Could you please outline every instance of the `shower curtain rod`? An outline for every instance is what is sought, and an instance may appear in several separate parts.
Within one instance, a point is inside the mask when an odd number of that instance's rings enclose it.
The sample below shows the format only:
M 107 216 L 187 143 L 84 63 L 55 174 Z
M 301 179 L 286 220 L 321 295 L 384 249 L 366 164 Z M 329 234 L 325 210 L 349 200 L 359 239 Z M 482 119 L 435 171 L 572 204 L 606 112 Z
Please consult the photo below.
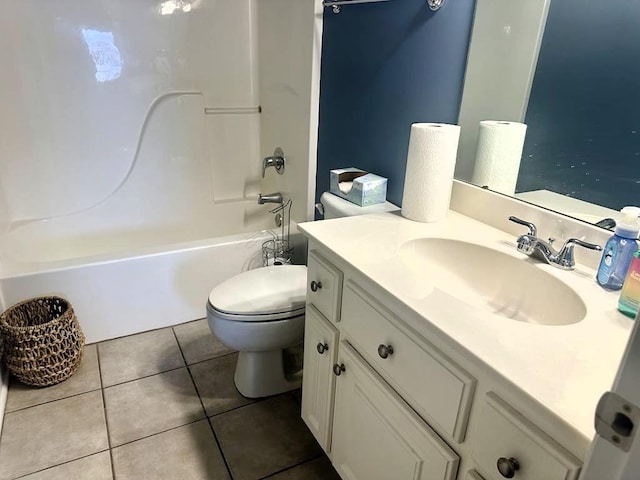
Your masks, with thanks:
M 389 1 L 390 0 L 325 0 L 322 4 L 326 7 L 333 6 L 337 6 L 350 4 L 354 4 L 373 3 Z
M 340 7 L 344 5 L 374 3 L 385 2 L 390 0 L 323 0 L 323 7 L 333 7 L 333 13 L 340 13 L 341 9 Z M 427 0 L 427 3 L 430 9 L 434 11 L 438 10 L 444 4 L 445 0 Z
M 340 13 L 340 5 L 357 4 L 372 3 L 385 2 L 390 0 L 323 0 L 323 7 L 332 7 L 334 13 Z

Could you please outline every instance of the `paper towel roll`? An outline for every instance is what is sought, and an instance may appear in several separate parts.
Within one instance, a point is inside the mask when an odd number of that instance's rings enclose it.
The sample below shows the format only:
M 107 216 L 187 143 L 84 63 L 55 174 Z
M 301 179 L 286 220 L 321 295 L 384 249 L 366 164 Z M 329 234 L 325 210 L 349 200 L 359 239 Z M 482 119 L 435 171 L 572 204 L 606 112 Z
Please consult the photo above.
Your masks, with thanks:
M 490 121 L 486 120 L 480 122 L 474 167 L 472 178 L 472 183 L 481 186 L 487 186 L 492 190 L 509 195 L 513 195 L 515 191 L 527 126 L 523 123 L 500 121 Z
M 421 222 L 434 222 L 444 219 L 449 208 L 454 171 L 460 131 L 460 127 L 456 125 L 432 123 L 413 123 L 411 128 L 401 212 L 403 216 L 409 219 Z

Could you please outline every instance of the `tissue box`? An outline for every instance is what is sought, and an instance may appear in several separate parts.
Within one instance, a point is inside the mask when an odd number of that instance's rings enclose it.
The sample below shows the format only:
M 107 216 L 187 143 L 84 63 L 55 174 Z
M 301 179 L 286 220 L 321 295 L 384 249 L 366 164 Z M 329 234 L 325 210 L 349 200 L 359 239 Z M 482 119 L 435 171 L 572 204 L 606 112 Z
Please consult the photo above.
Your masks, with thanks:
M 387 179 L 371 173 L 355 168 L 344 168 L 330 171 L 330 192 L 355 204 L 361 206 L 367 206 L 386 202 L 386 197 Z

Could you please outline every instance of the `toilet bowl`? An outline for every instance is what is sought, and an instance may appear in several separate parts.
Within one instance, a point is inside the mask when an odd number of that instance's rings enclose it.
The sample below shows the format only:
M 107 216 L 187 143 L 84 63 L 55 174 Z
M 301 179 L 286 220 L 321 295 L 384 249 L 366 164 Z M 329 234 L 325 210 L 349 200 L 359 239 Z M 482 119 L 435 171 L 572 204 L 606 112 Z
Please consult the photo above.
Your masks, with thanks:
M 300 387 L 302 375 L 302 345 L 304 333 L 306 282 L 306 266 L 292 265 L 280 265 L 261 268 L 241 273 L 225 281 L 212 290 L 207 305 L 207 319 L 212 333 L 225 345 L 239 351 L 234 378 L 236 386 L 242 395 L 252 398 L 274 395 Z M 374 206 L 360 207 L 329 193 L 324 193 L 321 199 L 322 211 L 326 219 L 396 210 L 399 208 L 388 202 Z
M 218 285 L 212 290 L 207 303 L 207 320 L 212 333 L 225 345 L 239 351 L 234 378 L 237 389 L 246 397 L 255 398 L 273 395 L 301 387 L 301 346 L 304 334 L 304 321 L 306 286 L 306 266 L 294 265 L 277 265 L 243 272 Z

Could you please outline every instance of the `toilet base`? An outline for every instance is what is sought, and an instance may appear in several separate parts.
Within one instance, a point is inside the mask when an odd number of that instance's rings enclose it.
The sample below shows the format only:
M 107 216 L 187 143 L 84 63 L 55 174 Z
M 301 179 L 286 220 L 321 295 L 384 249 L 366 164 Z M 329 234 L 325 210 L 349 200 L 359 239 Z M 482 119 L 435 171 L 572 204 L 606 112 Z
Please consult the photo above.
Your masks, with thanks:
M 286 376 L 282 349 L 274 351 L 252 352 L 239 352 L 234 378 L 235 386 L 243 396 L 250 398 L 257 398 L 274 395 L 300 388 L 302 381 L 302 371 Z

